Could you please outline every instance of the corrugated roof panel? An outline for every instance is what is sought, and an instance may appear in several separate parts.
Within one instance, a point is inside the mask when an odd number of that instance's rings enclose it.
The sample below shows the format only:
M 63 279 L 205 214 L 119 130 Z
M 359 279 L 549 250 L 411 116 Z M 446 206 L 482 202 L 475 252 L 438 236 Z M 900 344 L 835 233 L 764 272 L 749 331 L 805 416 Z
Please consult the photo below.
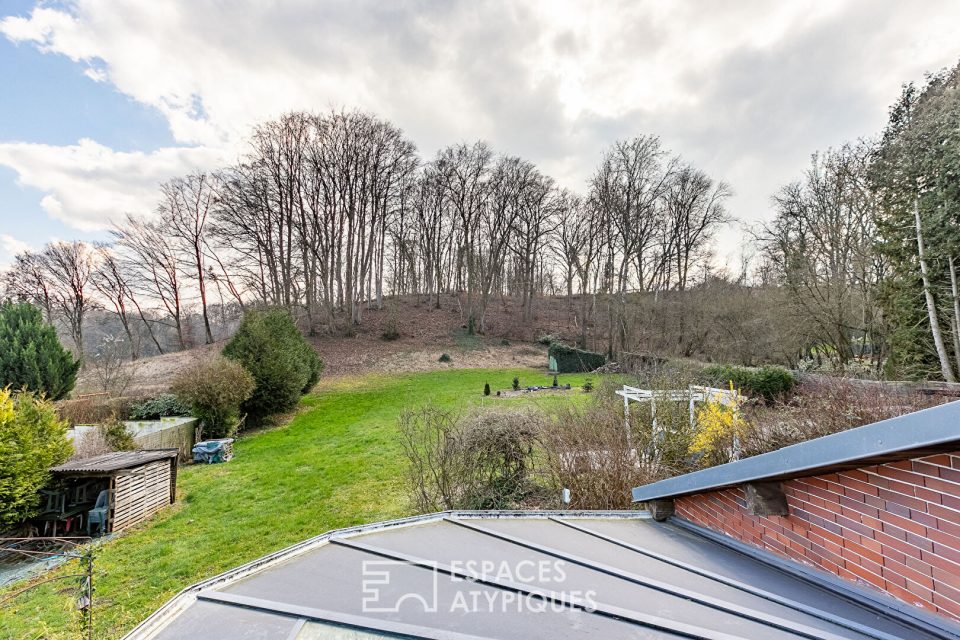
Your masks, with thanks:
M 124 451 L 114 452 L 68 462 L 50 469 L 53 474 L 80 473 L 104 473 L 136 467 L 153 461 L 173 458 L 178 455 L 178 449 L 161 449 L 157 450 Z

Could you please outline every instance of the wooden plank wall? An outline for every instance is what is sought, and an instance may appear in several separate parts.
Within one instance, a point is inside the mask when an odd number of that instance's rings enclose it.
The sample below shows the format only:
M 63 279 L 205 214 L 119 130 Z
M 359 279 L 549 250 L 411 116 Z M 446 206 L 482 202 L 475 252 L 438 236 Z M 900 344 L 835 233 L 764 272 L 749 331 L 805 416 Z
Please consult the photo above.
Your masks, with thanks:
M 159 460 L 116 476 L 111 531 L 118 531 L 144 520 L 161 509 L 171 504 L 171 460 Z

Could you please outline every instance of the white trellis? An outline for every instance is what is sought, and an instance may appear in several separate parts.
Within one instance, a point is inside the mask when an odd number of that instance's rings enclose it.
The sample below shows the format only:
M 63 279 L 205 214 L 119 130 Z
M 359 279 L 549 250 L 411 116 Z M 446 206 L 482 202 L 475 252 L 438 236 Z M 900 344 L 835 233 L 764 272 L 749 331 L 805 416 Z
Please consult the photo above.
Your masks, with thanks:
M 628 440 L 632 449 L 630 421 L 630 402 L 649 402 L 655 444 L 659 436 L 656 413 L 656 402 L 687 402 L 689 407 L 689 418 L 691 427 L 695 426 L 695 408 L 697 402 L 710 402 L 719 403 L 726 406 L 735 406 L 739 404 L 740 395 L 737 391 L 696 385 L 690 385 L 687 389 L 673 390 L 650 390 L 624 385 L 621 390 L 617 390 L 616 394 L 623 397 L 625 426 Z M 734 458 L 739 458 L 739 442 L 735 436 L 734 441 Z

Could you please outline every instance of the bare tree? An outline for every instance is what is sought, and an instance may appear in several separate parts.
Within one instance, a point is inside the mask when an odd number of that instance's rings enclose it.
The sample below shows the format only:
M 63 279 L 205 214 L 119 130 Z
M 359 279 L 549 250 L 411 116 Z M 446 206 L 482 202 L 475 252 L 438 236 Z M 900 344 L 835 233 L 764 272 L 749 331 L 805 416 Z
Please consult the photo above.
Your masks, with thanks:
M 183 265 L 189 277 L 195 281 L 199 297 L 206 343 L 211 344 L 213 340 L 208 310 L 206 279 L 206 258 L 208 251 L 208 234 L 207 225 L 214 197 L 210 176 L 203 173 L 194 173 L 182 178 L 177 178 L 161 185 L 161 203 L 159 209 L 160 219 L 168 225 L 169 234 L 180 246 L 178 247 L 184 255 Z
M 715 183 L 706 173 L 689 165 L 684 165 L 674 174 L 666 193 L 666 204 L 668 220 L 667 238 L 671 248 L 666 253 L 672 257 L 677 289 L 684 290 L 688 284 L 690 269 L 698 252 L 702 250 L 712 238 L 713 233 L 730 219 L 723 204 L 733 193 L 725 182 Z
M 175 330 L 180 349 L 187 348 L 183 322 L 183 293 L 180 275 L 182 270 L 180 257 L 172 239 L 160 223 L 135 216 L 128 215 L 123 223 L 115 226 L 112 232 L 118 246 L 123 250 L 123 269 L 131 275 L 128 281 L 138 294 L 161 305 L 169 319 L 166 323 Z
M 116 315 L 125 333 L 131 360 L 137 360 L 140 356 L 139 332 L 134 333 L 127 304 L 133 302 L 133 292 L 127 280 L 127 276 L 118 257 L 109 245 L 101 244 L 96 246 L 97 265 L 92 275 L 91 282 Z
M 51 284 L 45 270 L 40 254 L 27 251 L 15 256 L 12 266 L 5 271 L 3 278 L 4 289 L 7 296 L 18 300 L 32 303 L 41 307 L 48 323 L 53 323 L 53 309 L 54 301 L 51 291 Z
M 84 353 L 83 338 L 84 320 L 87 312 L 94 304 L 91 294 L 91 279 L 95 266 L 95 254 L 91 247 L 82 241 L 49 243 L 38 256 L 48 285 L 53 308 L 65 323 L 78 354 L 82 358 Z
M 842 368 L 853 356 L 853 340 L 876 332 L 871 294 L 879 274 L 872 260 L 875 217 L 876 211 L 873 197 L 865 182 L 867 151 L 861 147 L 847 147 L 815 156 L 802 181 L 785 186 L 774 198 L 777 218 L 763 229 L 761 239 L 767 257 L 777 270 L 781 283 L 790 293 L 787 303 L 807 330 L 809 344 L 830 346 L 829 355 Z

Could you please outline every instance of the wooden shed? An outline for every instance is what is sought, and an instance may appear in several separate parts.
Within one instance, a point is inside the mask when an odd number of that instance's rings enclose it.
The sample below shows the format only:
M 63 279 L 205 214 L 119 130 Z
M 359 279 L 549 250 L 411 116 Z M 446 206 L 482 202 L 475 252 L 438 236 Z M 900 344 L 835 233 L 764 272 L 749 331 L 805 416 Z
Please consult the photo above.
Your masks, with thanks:
M 173 449 L 114 452 L 65 463 L 50 470 L 59 485 L 65 489 L 85 487 L 83 493 L 90 497 L 103 490 L 109 490 L 107 519 L 105 532 L 118 531 L 144 520 L 175 501 L 177 463 L 178 449 Z

